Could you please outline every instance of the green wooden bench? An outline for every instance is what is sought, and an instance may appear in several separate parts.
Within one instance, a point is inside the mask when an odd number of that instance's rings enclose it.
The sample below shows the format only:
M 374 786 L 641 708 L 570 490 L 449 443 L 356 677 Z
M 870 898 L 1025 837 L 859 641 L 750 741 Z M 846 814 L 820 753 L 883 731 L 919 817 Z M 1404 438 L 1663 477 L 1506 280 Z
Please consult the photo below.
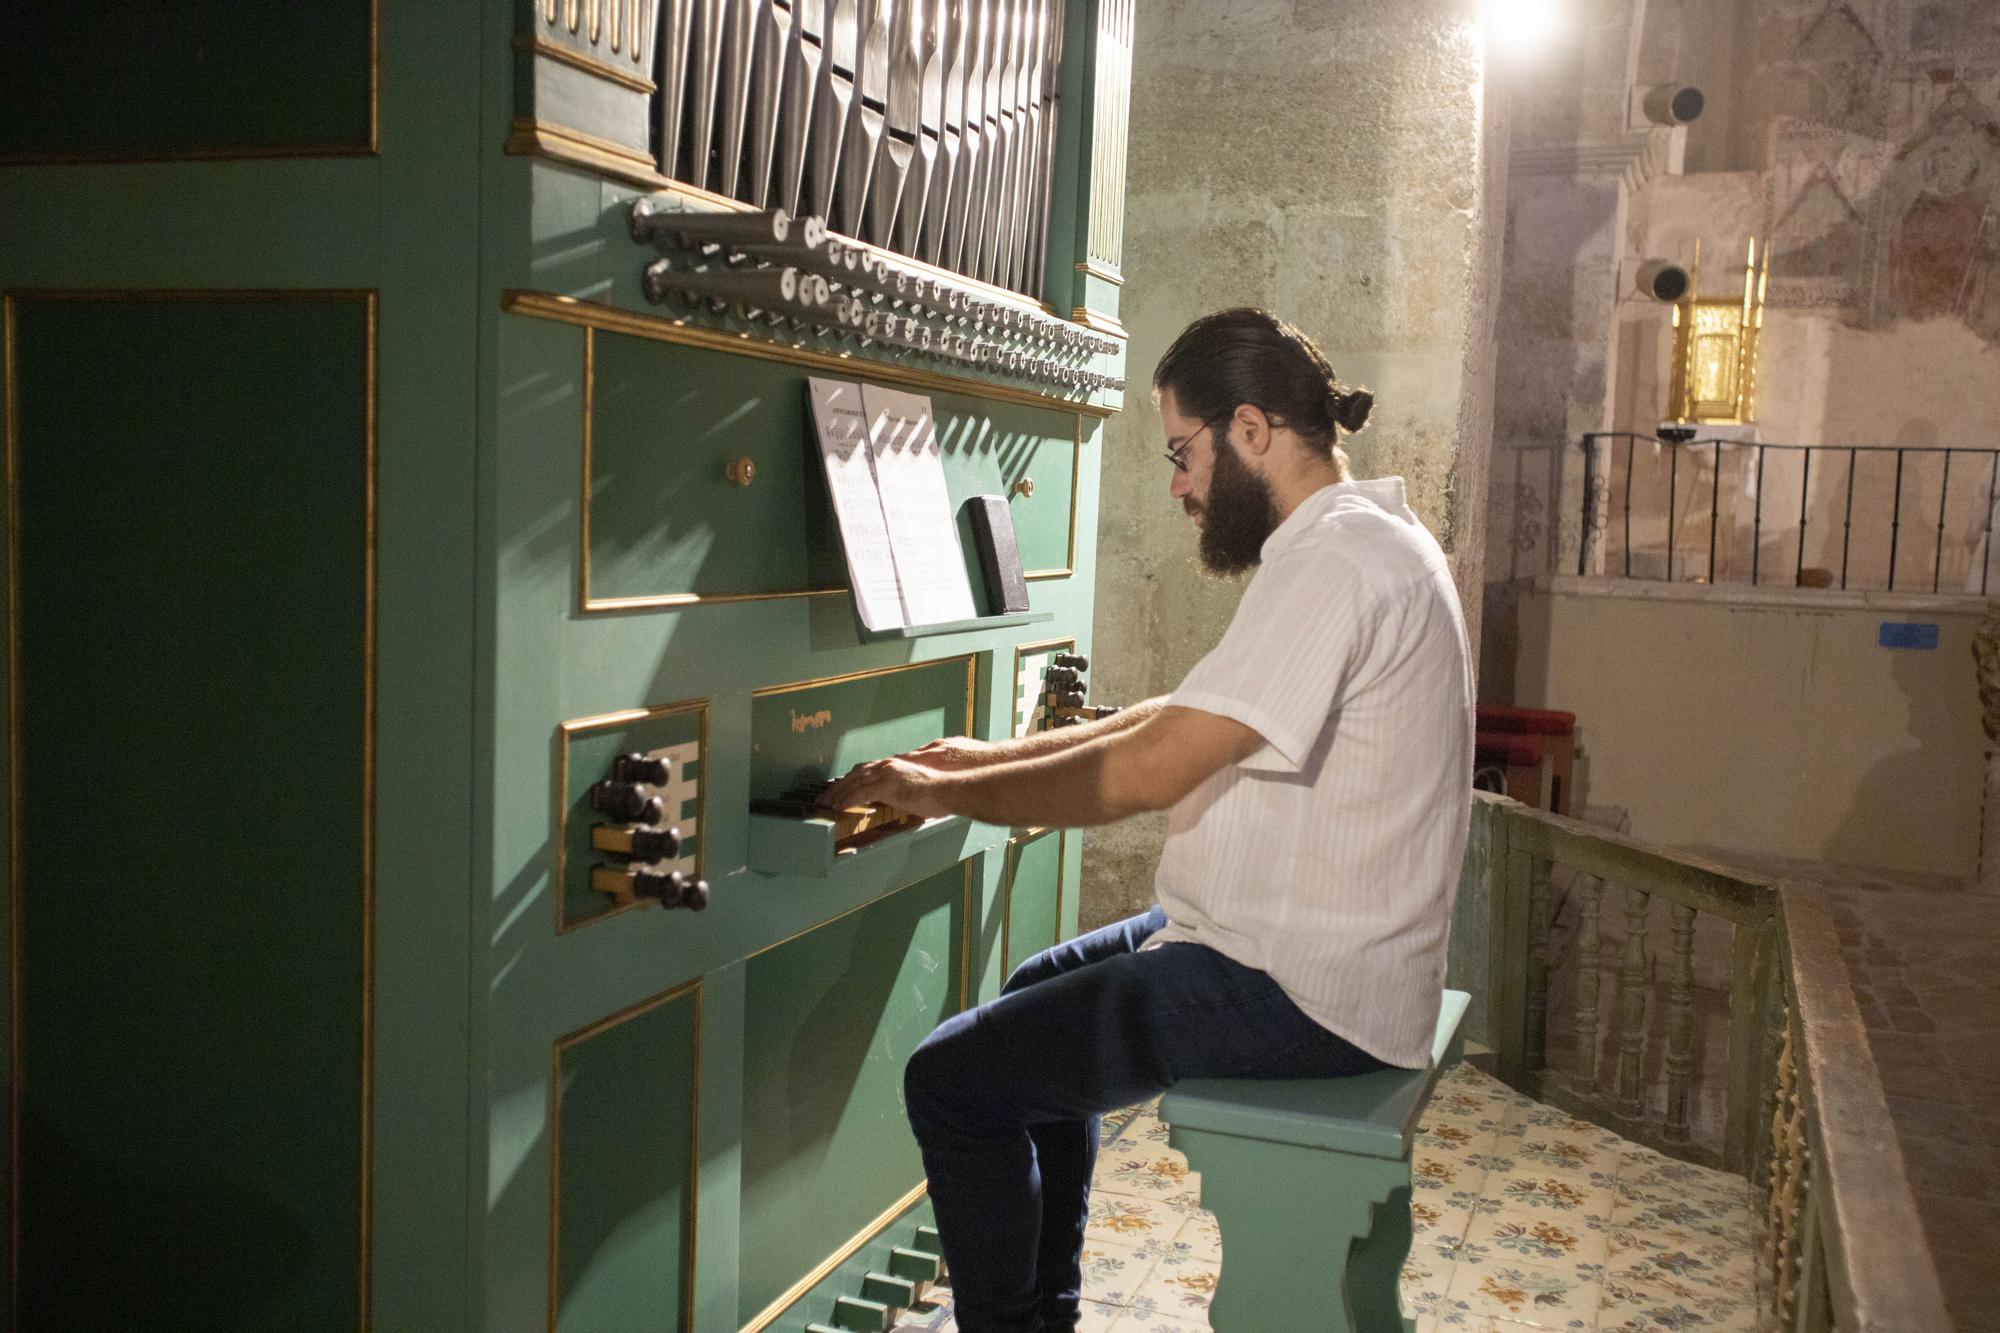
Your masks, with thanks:
M 1189 1079 L 1164 1094 L 1158 1116 L 1170 1126 L 1169 1141 L 1200 1175 L 1202 1204 L 1216 1215 L 1224 1243 L 1224 1265 L 1209 1315 L 1213 1333 L 1377 1333 L 1414 1328 L 1400 1313 L 1397 1284 L 1411 1244 L 1411 1145 L 1416 1126 L 1439 1074 L 1460 1059 L 1468 994 L 1447 990 L 1444 994 L 1429 1067 L 1422 1070 L 1386 1070 L 1345 1079 L 1309 1080 Z

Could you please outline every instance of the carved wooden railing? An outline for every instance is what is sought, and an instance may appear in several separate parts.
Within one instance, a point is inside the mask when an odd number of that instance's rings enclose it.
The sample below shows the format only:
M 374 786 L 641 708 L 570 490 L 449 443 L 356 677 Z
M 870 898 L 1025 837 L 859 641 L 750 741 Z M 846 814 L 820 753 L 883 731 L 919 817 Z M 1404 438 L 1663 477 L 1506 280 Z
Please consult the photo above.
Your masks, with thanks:
M 1476 792 L 1465 887 L 1485 910 L 1487 950 L 1483 961 L 1486 1031 L 1502 1079 L 1530 1095 L 1675 1156 L 1740 1173 L 1764 1191 L 1769 1312 L 1783 1329 L 1924 1332 L 1951 1328 L 1900 1154 L 1883 1148 L 1894 1140 L 1887 1106 L 1832 925 L 1808 892 Z M 1720 1070 L 1702 1067 L 1695 1038 L 1696 928 L 1703 913 L 1728 921 L 1732 931 L 1726 1053 Z M 1577 904 L 1572 1055 L 1564 1067 L 1550 1066 L 1548 1056 L 1551 890 L 1559 867 Z M 1650 980 L 1646 924 L 1656 898 L 1667 905 L 1669 929 L 1663 1089 L 1647 1080 L 1647 1004 L 1662 1002 Z M 1713 1077 L 1724 1081 L 1720 1142 L 1699 1141 L 1689 1107 L 1696 1086 Z M 1606 892 L 1623 915 L 1625 944 L 1615 965 L 1600 957 Z M 1611 1050 L 1600 1057 L 1599 1000 L 1606 984 L 1617 987 Z

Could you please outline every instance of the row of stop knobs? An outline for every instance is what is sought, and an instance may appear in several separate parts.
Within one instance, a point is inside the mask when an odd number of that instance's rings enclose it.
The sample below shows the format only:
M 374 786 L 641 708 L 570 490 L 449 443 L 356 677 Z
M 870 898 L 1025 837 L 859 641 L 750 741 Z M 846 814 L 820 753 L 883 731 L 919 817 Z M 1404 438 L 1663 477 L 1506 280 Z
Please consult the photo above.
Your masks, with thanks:
M 1074 653 L 1056 653 L 1042 675 L 1045 704 L 1051 715 L 1051 725 L 1057 727 L 1077 725 L 1086 720 L 1083 715 L 1087 686 L 1084 674 L 1089 666 L 1087 657 Z
M 663 908 L 703 909 L 710 899 L 709 884 L 679 871 L 650 868 L 679 856 L 682 840 L 678 828 L 661 826 L 665 815 L 665 801 L 655 790 L 671 781 L 671 761 L 663 756 L 632 753 L 616 757 L 609 777 L 592 785 L 587 795 L 591 807 L 613 822 L 592 826 L 592 848 L 610 858 L 610 863 L 592 867 L 591 886 L 621 901 L 654 902 Z

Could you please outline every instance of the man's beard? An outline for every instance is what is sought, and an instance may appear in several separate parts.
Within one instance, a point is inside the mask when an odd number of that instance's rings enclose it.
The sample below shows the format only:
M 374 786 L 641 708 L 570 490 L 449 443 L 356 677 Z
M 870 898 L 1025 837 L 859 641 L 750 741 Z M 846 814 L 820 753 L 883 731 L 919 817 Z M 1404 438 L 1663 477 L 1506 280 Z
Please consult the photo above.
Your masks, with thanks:
M 1210 573 L 1226 576 L 1238 574 L 1259 563 L 1262 546 L 1279 524 L 1279 516 L 1268 482 L 1250 471 L 1227 440 L 1217 439 L 1207 502 L 1196 506 L 1190 498 L 1182 503 L 1191 515 L 1198 511 L 1202 516 L 1198 549 L 1202 564 Z

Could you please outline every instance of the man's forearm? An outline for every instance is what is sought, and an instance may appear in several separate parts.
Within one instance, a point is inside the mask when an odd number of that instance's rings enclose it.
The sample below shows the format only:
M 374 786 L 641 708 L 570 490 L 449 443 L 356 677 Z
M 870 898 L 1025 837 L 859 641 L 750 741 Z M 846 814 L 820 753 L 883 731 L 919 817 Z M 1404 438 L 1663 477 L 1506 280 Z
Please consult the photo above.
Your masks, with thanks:
M 1054 754 L 1140 724 L 1157 713 L 1166 704 L 1167 696 L 1160 696 L 1124 708 L 1109 717 L 1071 727 L 1056 728 L 1019 737 L 993 742 L 988 754 L 993 764 L 1007 763 Z
M 949 808 L 979 821 L 1009 827 L 1077 827 L 1109 822 L 1133 811 L 1113 808 L 1104 798 L 1104 777 L 1121 733 L 1127 729 L 1097 731 L 1097 735 L 1068 739 L 1060 747 L 940 776 Z

